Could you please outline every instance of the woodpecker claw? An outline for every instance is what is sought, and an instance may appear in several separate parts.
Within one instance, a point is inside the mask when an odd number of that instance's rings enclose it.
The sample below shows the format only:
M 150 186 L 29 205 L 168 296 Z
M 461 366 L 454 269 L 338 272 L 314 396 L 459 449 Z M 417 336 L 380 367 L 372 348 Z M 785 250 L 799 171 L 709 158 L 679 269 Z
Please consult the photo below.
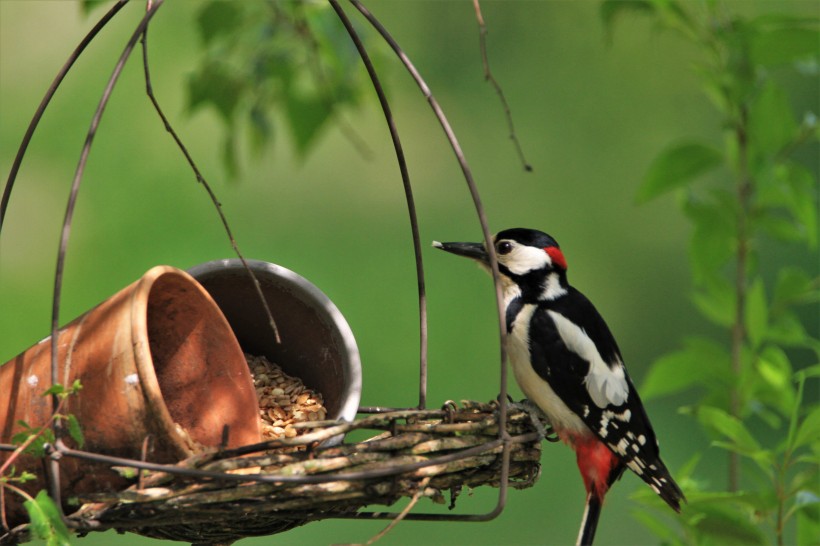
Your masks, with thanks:
M 508 404 L 514 407 L 515 407 L 516 402 L 515 404 L 514 400 L 509 393 L 506 396 Z M 496 402 L 500 404 L 501 400 L 501 394 L 499 393 L 496 398 Z
M 560 440 L 555 434 L 554 430 L 550 424 L 544 425 L 544 422 L 550 423 L 548 418 L 541 408 L 528 399 L 524 399 L 520 402 L 513 402 L 510 397 L 510 407 L 524 411 L 528 414 L 534 426 L 542 439 L 552 442 L 556 442 Z

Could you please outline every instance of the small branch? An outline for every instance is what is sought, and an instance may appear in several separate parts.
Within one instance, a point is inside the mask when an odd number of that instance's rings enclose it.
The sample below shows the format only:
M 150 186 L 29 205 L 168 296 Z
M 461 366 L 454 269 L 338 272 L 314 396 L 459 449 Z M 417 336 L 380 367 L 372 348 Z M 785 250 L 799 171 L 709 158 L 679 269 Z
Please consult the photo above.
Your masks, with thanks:
M 507 123 L 509 133 L 509 137 L 512 141 L 520 161 L 525 171 L 530 172 L 534 169 L 526 159 L 514 126 L 511 110 L 500 85 L 494 77 L 490 68 L 487 50 L 486 38 L 488 31 L 481 10 L 479 0 L 473 0 L 474 7 L 479 28 L 479 42 L 485 80 L 491 84 L 495 91 L 502 105 Z
M 437 410 L 405 410 L 343 424 L 359 429 L 384 427 L 398 432 L 381 434 L 359 443 L 316 448 L 311 436 L 296 437 L 312 447 L 308 450 L 267 451 L 261 455 L 248 457 L 215 452 L 199 454 L 176 465 L 152 465 L 151 471 L 143 482 L 119 493 L 85 494 L 79 499 L 85 506 L 70 518 L 73 525 L 87 532 L 115 527 L 124 530 L 140 528 L 142 533 L 184 541 L 194 535 L 218 542 L 216 534 L 238 538 L 261 528 L 285 529 L 289 522 L 302 522 L 333 517 L 365 519 L 485 521 L 487 514 L 411 513 L 412 506 L 424 493 L 439 496 L 444 489 L 485 486 L 502 487 L 504 483 L 520 488 L 532 486 L 539 474 L 542 443 L 527 412 L 511 407 L 507 427 L 516 434 L 507 444 L 492 438 L 499 427 L 497 404 L 469 403 L 448 413 Z M 391 504 L 401 497 L 412 497 L 411 505 L 398 513 L 358 511 L 368 504 Z M 395 421 L 421 421 L 441 427 L 425 434 L 398 431 L 399 426 L 389 426 Z M 454 422 L 481 422 L 482 428 L 455 435 L 449 427 Z M 81 453 L 59 445 L 55 446 L 66 457 L 77 457 Z M 216 530 L 211 524 L 215 516 L 228 523 Z M 143 465 L 133 460 L 125 467 Z M 97 454 L 94 459 L 105 463 Z
M 416 504 L 429 484 L 433 476 L 426 476 L 419 484 L 418 489 L 404 509 L 381 531 L 369 539 L 365 544 L 365 546 L 370 546 L 382 538 L 394 528 L 403 520 Z
M 148 61 L 147 27 L 142 34 L 143 65 L 146 88 L 146 92 L 155 110 L 161 119 L 167 132 L 170 134 L 193 171 L 196 179 L 206 190 L 219 216 L 232 248 L 253 282 L 258 298 L 262 305 L 277 344 L 281 343 L 280 335 L 271 311 L 262 291 L 260 283 L 241 252 L 233 235 L 226 217 L 223 212 L 222 206 L 211 187 L 205 179 L 192 157 L 163 112 L 153 92 Z
M 736 188 L 739 207 L 736 223 L 737 237 L 735 284 L 735 308 L 734 319 L 731 330 L 731 358 L 732 372 L 736 382 L 740 380 L 743 366 L 742 361 L 743 348 L 747 340 L 747 333 L 744 325 L 747 293 L 747 277 L 746 272 L 748 255 L 749 239 L 747 220 L 749 214 L 750 200 L 753 187 L 748 168 L 748 150 L 747 131 L 748 115 L 746 108 L 742 105 L 735 133 L 738 145 L 738 178 Z M 734 493 L 740 489 L 740 455 L 734 451 L 729 451 L 728 484 L 727 490 Z M 742 410 L 737 387 L 731 389 L 729 414 L 738 419 Z

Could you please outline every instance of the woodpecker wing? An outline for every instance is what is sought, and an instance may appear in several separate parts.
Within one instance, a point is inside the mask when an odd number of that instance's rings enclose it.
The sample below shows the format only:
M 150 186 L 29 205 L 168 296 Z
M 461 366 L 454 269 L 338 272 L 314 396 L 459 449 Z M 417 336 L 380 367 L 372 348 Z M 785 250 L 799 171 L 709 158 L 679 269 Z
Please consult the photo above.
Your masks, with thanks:
M 565 296 L 539 303 L 531 318 L 529 340 L 531 364 L 538 375 L 549 384 L 552 390 L 623 463 L 645 481 L 668 503 L 677 511 L 683 495 L 660 459 L 657 441 L 646 412 L 624 366 L 617 343 L 605 322 L 591 302 L 576 289 L 569 287 Z

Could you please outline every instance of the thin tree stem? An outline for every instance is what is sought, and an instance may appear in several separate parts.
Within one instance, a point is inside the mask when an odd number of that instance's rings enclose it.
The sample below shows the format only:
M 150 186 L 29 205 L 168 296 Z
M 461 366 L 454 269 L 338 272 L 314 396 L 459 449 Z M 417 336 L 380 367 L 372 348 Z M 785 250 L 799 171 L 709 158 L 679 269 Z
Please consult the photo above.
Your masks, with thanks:
M 736 189 L 739 207 L 736 222 L 737 247 L 736 252 L 735 293 L 735 314 L 731 332 L 731 357 L 732 373 L 735 378 L 734 387 L 731 391 L 729 412 L 733 417 L 740 418 L 742 409 L 738 386 L 743 367 L 742 360 L 743 348 L 747 340 L 747 332 L 744 324 L 745 320 L 747 289 L 747 268 L 749 245 L 748 222 L 750 199 L 753 187 L 748 170 L 748 154 L 747 127 L 748 115 L 746 107 L 742 106 L 740 112 L 740 118 L 735 132 L 738 143 L 738 177 Z M 740 484 L 740 460 L 738 452 L 729 451 L 728 490 L 732 492 L 738 491 Z

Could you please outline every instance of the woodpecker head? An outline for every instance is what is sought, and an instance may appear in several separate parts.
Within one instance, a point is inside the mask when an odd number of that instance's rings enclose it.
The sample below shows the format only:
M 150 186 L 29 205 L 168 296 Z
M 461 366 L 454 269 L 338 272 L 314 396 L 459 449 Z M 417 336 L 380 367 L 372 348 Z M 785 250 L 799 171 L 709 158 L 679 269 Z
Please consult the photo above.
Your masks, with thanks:
M 567 264 L 559 245 L 550 235 L 536 230 L 520 228 L 514 228 L 499 232 L 493 237 L 493 241 L 505 294 L 508 300 L 520 296 L 528 301 L 554 299 L 567 293 L 567 282 L 566 278 Z M 470 258 L 476 261 L 487 270 L 490 270 L 489 255 L 483 243 L 446 243 L 434 242 L 433 246 L 454 254 Z

